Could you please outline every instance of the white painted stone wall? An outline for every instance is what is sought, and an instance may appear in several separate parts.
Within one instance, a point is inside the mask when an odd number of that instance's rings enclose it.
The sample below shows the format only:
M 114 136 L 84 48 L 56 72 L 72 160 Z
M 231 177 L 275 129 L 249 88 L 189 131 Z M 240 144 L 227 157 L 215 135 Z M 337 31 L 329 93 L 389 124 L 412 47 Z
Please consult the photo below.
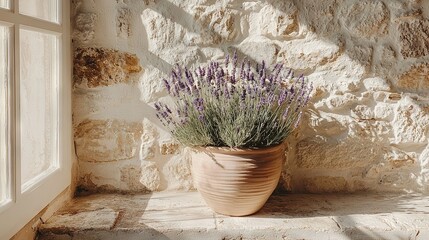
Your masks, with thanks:
M 144 0 L 73 0 L 73 41 L 75 50 L 74 79 L 74 118 L 76 153 L 79 161 L 79 185 L 82 190 L 99 191 L 154 191 L 178 189 L 192 189 L 189 161 L 184 149 L 173 141 L 154 116 L 153 102 L 166 96 L 161 80 L 175 63 L 191 66 L 217 59 L 234 50 L 257 61 L 284 62 L 298 73 L 304 73 L 315 86 L 314 95 L 303 122 L 297 131 L 288 140 L 288 158 L 278 190 L 297 192 L 411 191 L 424 192 L 429 190 L 429 1 L 415 0 L 283 0 L 250 1 L 242 0 Z

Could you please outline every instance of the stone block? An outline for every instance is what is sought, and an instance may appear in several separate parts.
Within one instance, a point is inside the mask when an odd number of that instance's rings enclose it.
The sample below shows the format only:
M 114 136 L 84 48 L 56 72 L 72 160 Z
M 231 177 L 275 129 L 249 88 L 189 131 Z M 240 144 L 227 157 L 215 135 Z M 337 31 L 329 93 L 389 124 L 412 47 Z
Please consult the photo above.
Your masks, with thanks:
M 77 48 L 74 54 L 74 63 L 73 67 L 75 85 L 86 84 L 88 88 L 92 88 L 120 83 L 125 83 L 129 82 L 131 74 L 141 72 L 142 68 L 139 64 L 139 60 L 135 54 L 120 52 L 116 50 L 101 48 Z
M 408 97 L 406 97 L 399 102 L 394 111 L 395 115 L 392 124 L 394 132 L 395 139 L 395 143 L 423 143 L 427 141 L 427 136 L 429 129 L 429 113 L 424 109 L 420 106 L 414 102 Z
M 191 173 L 191 160 L 189 154 L 186 153 L 181 155 L 176 155 L 173 157 L 165 164 L 164 171 L 165 176 L 168 180 L 170 182 L 168 188 L 176 190 L 189 190 L 194 189 L 193 181 Z
M 390 85 L 385 79 L 378 77 L 374 77 L 372 78 L 367 78 L 363 80 L 363 82 L 365 89 L 372 91 L 390 91 L 391 89 Z
M 366 105 L 358 105 L 353 109 L 351 111 L 351 116 L 358 119 L 363 120 L 369 120 L 374 119 L 374 113 L 372 109 Z
M 354 2 L 351 6 L 346 5 L 339 11 L 340 15 L 340 19 L 347 29 L 354 35 L 360 37 L 379 37 L 387 33 L 388 26 L 390 19 L 390 15 L 388 9 L 382 1 L 376 1 L 365 0 L 363 1 Z
M 171 12 L 167 11 L 161 7 L 157 6 L 158 7 L 153 6 L 152 9 L 150 8 L 143 10 L 140 17 L 144 27 L 145 33 L 147 37 L 145 44 L 147 44 L 147 47 L 150 52 L 157 52 L 160 50 L 174 46 L 176 46 L 182 42 L 184 37 L 186 33 L 185 28 L 178 23 L 174 21 L 177 17 L 176 15 L 172 16 L 171 15 Z M 158 10 L 159 11 L 154 11 L 153 9 Z M 168 18 L 170 16 L 173 18 Z
M 157 166 L 153 162 L 143 161 L 141 165 L 140 174 L 139 183 L 143 186 L 148 190 L 151 191 L 155 191 L 159 190 L 161 183 L 161 179 L 160 172 Z M 134 179 L 134 181 L 136 180 L 138 179 Z
M 239 12 L 230 8 L 227 8 L 220 6 L 213 5 L 209 6 L 199 5 L 194 8 L 191 14 L 193 15 L 194 19 L 199 26 L 201 41 L 200 39 L 200 44 L 208 45 L 209 44 L 217 44 L 234 41 L 240 33 L 240 29 Z
M 250 60 L 253 60 L 260 63 L 264 60 L 268 66 L 276 62 L 277 56 L 279 52 L 278 46 L 274 43 L 270 42 L 267 38 L 263 37 L 256 37 L 254 38 L 249 38 L 242 42 L 237 47 L 238 51 L 245 55 L 242 57 L 246 57 Z M 231 51 L 235 51 L 232 48 Z
M 130 36 L 132 34 L 131 29 L 131 19 L 132 11 L 128 8 L 119 8 L 117 11 L 116 22 L 116 26 L 117 36 L 122 38 L 126 38 Z
M 166 155 L 177 154 L 179 151 L 179 144 L 175 142 L 165 142 L 160 145 L 160 151 L 162 155 Z
M 336 32 L 339 28 L 338 22 L 335 18 L 335 13 L 341 1 L 337 0 L 313 1 L 315 0 L 304 0 L 295 2 L 298 8 L 300 15 L 303 15 L 303 19 L 306 21 L 302 23 L 307 25 L 310 30 L 324 36 L 329 35 L 333 32 Z
M 87 120 L 80 123 L 75 129 L 75 137 L 76 151 L 79 161 L 96 162 L 109 162 L 129 159 L 136 157 L 141 137 L 143 133 L 143 127 L 141 123 L 120 121 L 116 120 Z
M 156 143 L 157 139 L 159 136 L 159 134 L 155 126 L 148 119 L 144 119 L 143 121 L 143 125 L 144 131 L 142 137 L 142 141 L 140 157 L 141 160 L 147 160 L 155 158 L 156 154 Z
M 121 179 L 120 177 L 121 182 L 125 183 L 125 184 L 127 188 L 131 192 L 143 192 L 147 190 L 147 189 L 144 184 L 143 185 L 140 181 L 140 177 L 142 176 L 142 169 L 138 166 L 134 166 L 130 165 L 130 166 L 123 167 L 120 169 L 121 175 Z
M 317 39 L 305 39 L 299 40 L 289 41 L 283 44 L 282 48 L 279 54 L 279 58 L 283 60 L 286 66 L 291 68 L 295 70 L 304 70 L 313 69 L 319 66 L 336 61 L 340 54 L 340 48 L 336 45 L 329 42 Z
M 304 187 L 307 192 L 314 193 L 323 193 L 342 192 L 346 192 L 347 190 L 347 184 L 346 180 L 342 177 L 321 176 L 317 177 L 304 179 Z
M 381 103 L 377 103 L 377 104 L 374 108 L 374 117 L 375 119 L 386 120 L 392 120 L 393 118 L 393 106 L 390 104 Z
M 95 36 L 95 27 L 97 18 L 97 14 L 93 13 L 80 13 L 75 16 L 75 23 L 72 37 L 74 41 L 75 44 L 87 44 L 91 42 L 94 38 Z
M 363 141 L 358 141 L 354 140 L 337 142 L 327 142 L 323 140 L 312 137 L 313 138 L 307 138 L 297 143 L 296 150 L 296 163 L 299 168 L 307 168 L 312 169 L 317 168 L 334 170 L 332 169 L 344 169 L 361 167 L 370 166 L 382 158 L 382 149 L 376 143 L 362 140 Z
M 399 41 L 401 48 L 401 53 L 404 58 L 417 58 L 429 55 L 429 41 L 427 41 L 429 34 L 429 19 L 411 18 L 407 18 L 399 19 L 398 24 L 398 29 L 400 36 Z
M 355 138 L 360 140 L 358 141 L 368 141 L 377 143 L 381 143 L 389 140 L 392 136 L 392 127 L 389 122 L 376 120 L 372 118 L 370 119 L 365 119 L 354 121 L 350 121 L 348 127 L 349 130 L 348 135 L 351 139 Z
M 357 102 L 358 98 L 354 95 L 349 93 L 347 93 L 343 95 L 336 95 L 332 96 L 327 99 L 327 105 L 329 109 L 334 110 L 335 110 L 347 107 Z
M 281 37 L 288 36 L 292 34 L 297 32 L 299 28 L 297 19 L 298 11 L 295 5 L 290 1 L 282 1 L 276 0 L 267 5 L 263 6 L 259 14 L 259 22 L 258 24 L 262 35 L 269 37 Z
M 400 75 L 398 80 L 396 84 L 399 88 L 410 91 L 414 92 L 418 92 L 423 94 L 425 95 L 429 95 L 429 63 L 424 63 L 426 64 L 418 64 L 411 67 L 406 71 Z

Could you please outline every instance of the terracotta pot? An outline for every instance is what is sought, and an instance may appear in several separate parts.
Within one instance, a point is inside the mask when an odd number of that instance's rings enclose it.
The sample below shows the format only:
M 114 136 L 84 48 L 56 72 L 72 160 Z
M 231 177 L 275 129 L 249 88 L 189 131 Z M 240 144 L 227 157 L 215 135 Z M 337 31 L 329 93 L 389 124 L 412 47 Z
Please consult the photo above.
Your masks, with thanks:
M 215 212 L 232 216 L 243 216 L 252 214 L 261 209 L 276 187 L 280 177 L 283 162 L 285 158 L 284 149 L 284 145 L 281 144 L 276 146 L 260 149 L 238 149 L 209 147 L 205 148 L 195 148 L 192 152 L 192 174 L 194 181 L 196 187 L 206 202 Z

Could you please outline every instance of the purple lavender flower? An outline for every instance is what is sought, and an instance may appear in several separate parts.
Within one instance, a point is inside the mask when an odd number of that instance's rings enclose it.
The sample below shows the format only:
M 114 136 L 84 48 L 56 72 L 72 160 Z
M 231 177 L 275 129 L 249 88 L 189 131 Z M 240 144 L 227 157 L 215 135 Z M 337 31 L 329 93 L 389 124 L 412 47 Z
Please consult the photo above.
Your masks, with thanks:
M 277 67 L 274 77 L 274 82 L 278 82 L 278 81 L 280 74 L 280 73 L 283 68 L 283 64 L 278 64 Z
M 251 81 L 255 81 L 254 74 L 252 71 L 250 74 L 250 77 L 249 77 Z
M 283 68 L 283 64 L 279 63 L 272 66 L 266 66 L 265 60 L 257 64 L 256 69 L 252 68 L 249 60 L 245 59 L 237 66 L 238 59 L 236 50 L 232 59 L 227 54 L 223 64 L 215 61 L 209 62 L 205 67 L 199 66 L 193 69 L 189 69 L 185 66 L 175 65 L 170 78 L 162 79 L 167 91 L 174 98 L 176 108 L 172 109 L 169 105 L 157 102 L 155 104 L 156 116 L 163 125 L 167 126 L 178 140 L 187 144 L 196 145 L 233 146 L 256 147 L 267 146 L 280 143 L 290 132 L 293 127 L 297 127 L 301 119 L 303 109 L 308 102 L 312 87 L 307 85 L 306 79 L 302 76 L 294 79 L 292 70 Z M 231 123 L 239 134 L 231 133 Z M 245 136 L 253 136 L 244 140 L 239 138 Z M 290 83 L 289 88 L 280 83 Z M 244 141 L 246 145 L 235 145 Z M 264 129 L 254 129 L 263 125 Z M 255 135 L 255 131 L 261 133 Z M 234 140 L 229 142 L 228 138 Z
M 284 112 L 283 115 L 283 119 L 286 119 L 288 117 L 290 106 L 288 106 Z
M 156 110 L 159 111 L 160 111 L 161 107 L 160 108 L 160 103 L 156 102 L 155 105 Z
M 168 93 L 170 94 L 171 92 L 171 86 L 169 82 L 168 82 L 165 78 L 163 79 L 164 85 L 166 88 Z
M 279 96 L 278 103 L 279 107 L 280 106 L 285 102 L 287 95 L 287 90 L 285 89 L 284 88 Z
M 237 51 L 235 51 L 234 54 L 232 64 L 233 62 L 233 66 L 231 74 L 231 83 L 235 84 L 236 82 L 236 75 L 235 77 L 236 71 L 238 58 L 237 55 Z
M 196 98 L 193 103 L 195 108 L 200 112 L 202 112 L 204 109 L 204 102 L 202 98 Z
M 240 74 L 240 79 L 245 79 L 246 74 L 245 73 L 245 67 L 246 57 L 245 57 L 242 62 L 241 64 L 240 71 L 241 69 Z
M 241 101 L 245 101 L 246 97 L 246 89 L 243 89 L 240 97 Z

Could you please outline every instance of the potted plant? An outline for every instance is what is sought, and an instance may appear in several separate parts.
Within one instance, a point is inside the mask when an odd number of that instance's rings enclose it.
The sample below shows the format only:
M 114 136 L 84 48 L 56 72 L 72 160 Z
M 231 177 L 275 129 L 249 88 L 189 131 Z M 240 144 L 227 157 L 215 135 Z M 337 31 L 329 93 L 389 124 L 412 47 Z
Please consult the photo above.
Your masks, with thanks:
M 253 214 L 262 207 L 277 186 L 285 156 L 284 141 L 300 121 L 303 109 L 307 104 L 312 87 L 308 84 L 303 76 L 295 77 L 290 69 L 285 69 L 282 64 L 277 64 L 270 70 L 264 63 L 253 65 L 247 60 L 239 61 L 236 52 L 231 60 L 227 54 L 223 62 L 213 61 L 206 66 L 191 70 L 177 65 L 172 71 L 169 79 L 163 79 L 166 88 L 173 101 L 168 104 L 161 102 L 155 103 L 158 118 L 171 132 L 174 138 L 181 143 L 192 148 L 192 173 L 195 185 L 208 205 L 216 212 L 227 215 L 240 216 Z

